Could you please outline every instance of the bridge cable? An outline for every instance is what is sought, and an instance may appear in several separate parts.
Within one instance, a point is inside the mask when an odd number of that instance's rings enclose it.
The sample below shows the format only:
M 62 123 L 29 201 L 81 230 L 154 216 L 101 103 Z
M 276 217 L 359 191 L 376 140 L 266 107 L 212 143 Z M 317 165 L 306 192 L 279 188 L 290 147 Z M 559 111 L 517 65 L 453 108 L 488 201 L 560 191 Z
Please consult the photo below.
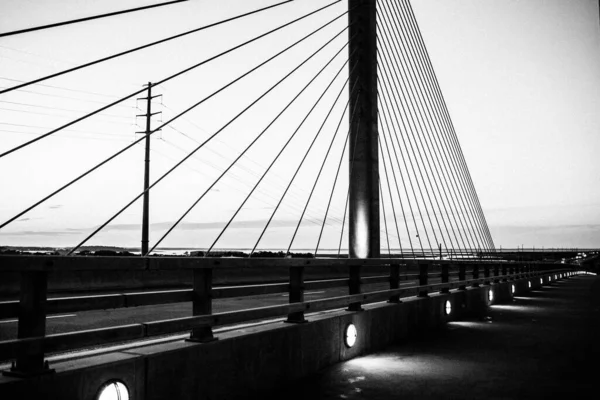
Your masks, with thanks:
M 295 172 L 291 178 L 278 203 L 274 209 L 271 215 L 253 248 L 250 253 L 250 257 L 252 256 L 267 229 L 290 188 L 303 165 L 307 157 L 314 145 L 334 109 L 338 102 L 349 80 L 349 78 L 344 84 L 328 111 L 312 141 L 305 153 Z M 329 148 L 330 149 L 337 134 L 338 130 L 336 130 Z M 304 122 L 303 120 L 302 123 L 298 128 L 299 130 Z M 353 92 L 355 87 L 350 91 Z
M 188 108 L 162 124 L 157 128 L 144 135 L 119 151 L 85 172 L 44 198 L 12 218 L 0 225 L 0 229 L 49 199 L 91 173 L 143 140 L 148 136 L 153 134 L 193 109 L 258 69 L 312 35 L 335 20 L 334 19 L 288 47 L 266 60 L 259 64 L 240 76 Z M 284 80 L 292 74 L 290 73 L 274 86 L 273 86 L 258 99 L 221 129 L 210 137 L 191 154 L 193 154 L 201 147 L 213 138 L 219 134 L 222 130 L 236 119 L 249 108 L 253 106 L 259 100 L 271 91 Z M 331 41 L 341 34 L 346 28 L 331 39 Z M 154 87 L 159 84 L 153 84 Z M 146 88 L 141 91 L 147 90 Z
M 346 148 L 350 138 L 351 127 L 353 123 L 361 93 L 360 91 L 359 91 L 350 119 L 350 125 L 342 151 L 340 157 L 336 173 L 330 194 L 324 217 L 322 223 L 316 246 L 314 255 L 317 256 L 319 246 L 327 219 L 328 214 L 332 200 L 333 196 L 337 183 Z M 342 225 L 345 218 L 345 211 L 344 216 L 341 221 Z M 355 140 L 356 143 L 356 137 Z M 338 254 L 339 257 L 339 251 Z
M 153 88 L 164 83 L 180 76 L 194 69 L 217 59 L 251 43 L 278 31 L 325 9 L 334 3 L 311 12 L 287 23 L 264 33 L 213 56 L 160 80 L 152 84 Z M 59 127 L 41 136 L 13 148 L 0 154 L 0 158 L 5 156 L 34 143 L 63 129 L 88 118 L 135 96 L 143 92 L 147 92 L 147 87 L 145 87 L 91 112 L 85 115 Z M 335 21 L 347 13 L 347 11 L 322 26 L 304 38 L 307 38 Z M 173 120 L 178 118 L 189 110 L 185 111 L 173 119 Z M 143 136 L 140 141 L 146 139 Z M 150 135 L 155 132 L 149 132 Z
M 428 66 L 432 73 L 435 80 L 436 85 L 433 85 L 438 93 L 438 97 L 441 95 L 443 105 L 445 106 L 445 102 L 443 100 L 443 95 L 440 90 L 439 85 L 435 76 L 435 71 L 432 66 L 428 56 L 422 58 L 425 58 L 430 62 Z M 425 53 L 427 53 L 427 49 L 422 40 L 422 36 L 420 35 L 420 31 L 413 14 L 412 19 L 414 21 L 413 28 L 414 32 L 416 25 L 416 29 L 419 33 L 414 35 L 420 38 L 421 47 L 424 49 Z M 466 184 L 467 184 L 466 188 L 471 195 L 473 195 L 474 187 L 468 185 L 468 179 Z M 451 119 L 446 109 L 444 117 L 446 118 L 446 123 L 450 122 L 451 125 Z M 477 205 L 474 205 L 476 211 L 480 219 L 482 215 L 483 216 L 481 208 L 477 209 Z M 473 201 L 472 197 L 468 197 L 470 202 Z M 463 168 L 459 169 L 464 174 Z M 460 145 L 457 146 L 460 152 Z M 468 209 L 472 212 L 475 211 L 472 209 Z M 457 151 L 454 147 L 452 151 Z M 463 166 L 466 167 L 466 162 Z M 410 9 L 412 15 L 412 9 L 408 8 Z M 463 165 L 459 163 L 459 166 Z M 462 179 L 466 179 L 463 176 Z M 421 54 L 423 51 L 421 49 Z M 456 132 L 453 133 L 456 135 Z M 485 221 L 485 217 L 483 220 Z M 468 174 L 468 167 L 467 172 Z M 464 157 L 463 160 L 464 163 Z M 481 221 L 481 219 L 478 220 Z M 439 98 L 438 101 L 439 103 Z M 461 176 L 463 175 L 458 175 Z M 476 196 L 476 191 L 475 194 Z
M 192 158 L 203 164 L 207 165 L 216 171 L 220 174 L 224 171 L 213 163 L 199 157 L 195 154 Z M 244 178 L 230 171 L 229 176 L 241 185 L 251 187 Z M 169 141 L 162 137 L 160 140 L 183 153 L 187 154 L 188 150 Z M 258 193 L 262 194 L 266 198 L 276 201 L 277 199 L 273 193 L 264 190 L 258 189 Z M 291 211 L 297 211 L 301 209 L 298 198 L 293 198 L 296 202 L 290 205 L 286 205 Z M 322 221 L 311 215 L 306 219 L 311 223 L 319 226 Z M 244 169 L 244 172 L 248 173 L 254 177 L 258 178 L 260 174 L 254 170 L 248 169 Z M 240 193 L 244 193 L 238 186 L 234 186 L 226 183 L 224 184 Z M 229 159 L 217 152 L 209 148 L 206 150 L 218 155 L 229 162 Z M 269 206 L 273 206 L 276 204 L 270 202 L 266 199 L 261 199 L 260 201 Z M 201 144 L 201 142 L 195 140 L 186 134 L 182 136 L 189 138 L 197 144 Z M 201 173 L 202 176 L 206 178 L 206 173 Z M 238 168 L 243 168 L 243 165 L 238 165 Z M 176 159 L 170 158 L 171 161 L 177 161 Z M 277 186 L 276 182 L 272 182 L 274 186 Z M 172 125 L 167 127 L 173 129 Z M 246 158 L 247 160 L 251 160 L 250 158 Z M 181 131 L 175 130 L 177 132 Z
M 415 33 L 414 36 L 418 37 L 420 45 L 419 49 L 423 59 L 428 62 L 425 63 L 429 71 L 429 79 L 434 82 L 433 86 L 437 94 L 437 101 L 444 114 L 446 122 L 451 129 L 455 138 L 453 144 L 459 148 L 453 147 L 454 151 L 460 152 L 459 155 L 462 155 L 462 160 L 461 164 L 463 168 L 463 174 L 465 168 L 469 179 L 463 178 L 466 179 L 472 198 L 474 198 L 476 202 L 476 208 L 480 223 L 483 223 L 485 228 L 493 250 L 495 251 L 495 249 L 484 214 L 471 178 L 462 152 L 458 143 L 458 139 L 442 93 L 440 89 L 438 81 L 421 34 L 420 30 L 410 6 L 406 6 L 410 12 L 411 20 L 413 21 L 412 28 Z
M 450 216 L 446 204 L 450 205 L 450 201 L 446 189 L 441 181 L 440 174 L 437 164 L 433 162 L 435 169 L 436 174 L 434 174 L 428 159 L 428 164 L 429 168 L 432 173 L 434 182 L 438 192 L 440 192 L 439 188 L 441 184 L 443 192 L 443 197 L 440 196 L 442 204 L 456 242 L 457 244 L 460 242 L 455 231 L 451 221 Z M 402 65 L 399 59 L 405 59 L 404 57 L 399 55 L 398 48 L 402 48 L 397 40 L 393 42 L 389 38 L 388 41 L 393 43 L 389 45 L 396 49 L 396 52 L 391 51 L 390 53 L 392 54 L 395 60 L 395 65 Z M 385 30 L 382 25 L 381 29 L 385 35 L 383 37 L 387 39 L 389 30 L 389 36 L 399 37 L 397 35 L 393 35 L 386 20 L 384 18 L 383 21 L 385 26 Z M 381 4 L 380 7 L 383 11 L 378 14 L 383 17 L 389 18 L 386 10 Z M 442 214 L 442 220 L 446 229 L 446 230 L 452 245 L 452 238 Z M 404 66 L 402 66 L 403 72 L 397 71 L 396 73 L 401 76 L 407 75 Z M 422 107 L 420 107 L 423 111 L 425 108 L 422 103 L 420 98 L 418 98 L 418 104 Z M 433 131 L 429 122 L 427 119 L 427 125 L 431 134 Z M 430 155 L 432 152 L 426 139 L 425 142 Z M 409 74 L 409 81 L 413 83 L 413 87 L 417 87 L 414 84 L 414 80 Z M 439 165 L 439 158 L 435 152 L 433 153 Z M 441 208 L 436 197 L 436 203 L 441 213 Z M 422 121 L 424 121 L 423 114 L 422 112 L 419 112 Z M 413 97 L 415 97 L 415 92 L 410 88 Z M 440 181 L 440 185 L 439 185 L 435 178 L 437 176 Z M 433 190 L 433 186 L 431 184 L 430 178 L 428 177 L 429 182 Z M 412 103 L 413 107 L 413 110 L 416 110 L 414 103 Z M 460 234 L 462 242 L 464 246 L 464 240 Z M 419 136 L 419 142 L 424 145 Z M 445 197 L 447 203 L 444 203 L 444 197 Z M 411 71 L 414 75 L 414 69 L 413 71 L 411 67 Z M 454 217 L 455 223 L 457 223 L 456 219 Z M 434 198 L 436 192 L 434 190 Z
M 378 140 L 379 153 L 381 154 L 381 160 L 380 166 L 383 165 L 384 171 L 385 181 L 387 185 L 391 208 L 394 221 L 394 225 L 396 229 L 396 235 L 399 242 L 400 255 L 404 257 L 401 235 L 400 235 L 396 211 L 394 204 L 393 194 L 390 183 L 389 176 L 387 170 L 387 166 L 385 154 L 381 144 L 381 140 Z M 384 135 L 379 133 L 384 131 L 378 128 L 378 129 L 378 139 Z M 412 250 L 412 244 L 409 231 L 407 230 L 409 241 L 411 245 L 411 252 Z M 401 199 L 398 200 L 403 211 L 403 205 Z M 381 170 L 379 167 L 379 178 L 381 181 Z M 392 161 L 388 160 L 391 166 Z M 383 191 L 381 195 L 383 197 Z M 379 119 L 379 112 L 378 117 Z
M 198 146 L 190 153 L 181 160 L 154 182 L 146 189 L 137 196 L 134 199 L 108 220 L 68 253 L 69 255 L 97 233 L 128 208 L 136 201 L 160 182 L 205 145 L 230 125 L 247 111 L 278 86 L 301 67 L 306 62 L 322 49 L 319 49 L 301 64 L 295 68 L 266 91 L 240 112 L 232 119 L 224 125 L 211 136 Z M 341 32 L 328 41 L 324 47 L 332 41 L 348 28 L 344 28 Z M 335 55 L 339 54 L 345 46 Z
M 398 238 L 401 237 L 399 231 L 398 222 L 397 222 L 390 182 L 386 164 L 385 159 L 385 153 L 381 144 L 381 139 L 378 142 L 383 161 L 384 171 L 390 197 L 391 206 L 393 211 L 394 217 Z M 408 226 L 404 209 L 400 195 L 399 188 L 396 181 L 396 188 L 399 198 L 399 203 L 401 207 L 402 213 L 404 220 L 408 238 L 412 254 L 414 259 L 415 255 L 412 240 Z M 388 151 L 388 158 L 392 171 L 394 175 L 394 180 L 396 180 L 395 172 L 394 173 L 391 157 L 385 136 L 385 132 L 380 137 L 383 137 Z M 403 257 L 402 243 L 399 239 L 399 243 L 401 254 Z M 384 130 L 380 128 L 379 132 L 384 132 Z
M 469 231 L 465 232 L 467 233 L 471 232 Z
M 284 113 L 316 79 L 334 60 L 348 44 L 347 42 L 340 50 L 336 52 L 332 58 L 321 69 L 295 96 L 276 116 L 250 144 L 237 157 L 206 190 L 186 211 L 169 229 L 157 242 L 149 251 L 148 254 L 156 248 L 171 232 L 189 213 L 220 180 L 244 155 L 258 140 Z M 324 48 L 329 42 L 328 43 L 316 51 L 293 71 L 290 74 L 294 72 Z
M 425 176 L 427 177 L 427 181 L 423 176 L 422 171 L 418 162 L 417 165 L 419 167 L 419 171 L 427 197 L 431 206 L 436 223 L 445 248 L 448 248 L 435 208 L 431 196 L 427 187 L 427 183 L 429 183 L 434 199 L 439 211 L 441 212 L 441 208 L 440 206 L 428 172 L 426 167 L 432 168 L 431 167 L 425 148 L 423 151 L 425 154 L 425 158 L 426 164 L 423 160 L 423 155 L 421 152 L 421 148 L 423 145 L 420 136 L 411 129 L 410 131 L 418 153 L 421 163 L 423 163 L 423 170 L 425 170 Z M 418 129 L 415 123 L 415 119 L 417 112 L 414 105 L 413 100 L 410 94 L 398 89 L 398 86 L 393 79 L 395 89 L 400 91 L 404 97 L 405 103 L 407 96 L 410 101 L 410 105 L 412 106 L 412 113 L 408 113 L 415 129 Z M 392 63 L 391 58 L 389 55 L 386 57 L 381 57 L 384 65 L 390 66 Z M 436 246 L 439 242 L 435 233 L 435 229 L 432 224 L 433 235 L 436 241 Z M 416 120 L 420 129 L 423 130 L 423 128 L 418 118 Z M 409 143 L 411 143 L 411 148 L 414 155 L 415 150 L 409 137 Z M 442 222 L 448 230 L 442 215 L 440 215 Z M 405 109 L 403 106 L 403 110 L 410 109 L 407 103 Z M 407 85 L 405 81 L 404 82 L 404 77 L 401 78 L 404 83 L 406 89 Z M 393 70 L 390 68 L 390 75 L 392 75 Z M 419 142 L 420 148 L 417 144 L 417 138 Z M 378 54 L 381 55 L 381 54 L 378 49 Z M 449 239 L 452 245 L 451 237 Z M 413 118 L 413 113 L 416 115 Z M 382 53 L 384 50 L 382 47 Z M 414 93 L 411 94 L 414 96 Z
M 0 33 L 0 37 L 4 37 L 27 33 L 40 30 L 58 27 L 92 20 L 114 16 L 148 9 L 165 6 L 188 1 L 189 0 L 175 0 L 171 1 L 124 10 L 92 16 L 66 21 L 34 27 L 13 31 Z
M 279 6 L 290 2 L 293 0 L 287 0 L 282 2 L 239 15 L 188 31 L 140 46 L 108 56 L 61 71 L 42 77 L 17 85 L 11 87 L 7 89 L 0 90 L 0 94 L 2 94 L 34 84 L 41 82 L 79 70 L 88 67 L 113 59 L 141 50 L 179 38 L 194 33 L 229 22 Z
M 406 143 L 404 136 L 402 134 L 398 135 L 396 131 L 395 137 L 398 144 L 398 148 L 400 149 L 400 145 L 398 137 L 401 137 L 407 151 L 409 155 L 409 162 L 414 175 L 418 190 L 421 196 L 425 210 L 427 216 L 430 224 L 433 230 L 434 237 L 437 243 L 437 240 L 429 212 L 425 201 L 425 197 L 421 188 L 419 181 L 413 162 L 412 158 L 410 156 L 410 150 Z M 385 94 L 384 99 L 388 98 L 396 104 L 402 104 L 394 97 L 393 101 L 390 93 L 391 89 L 389 89 L 385 83 L 386 81 L 379 79 L 380 85 L 383 89 L 383 93 Z M 421 220 L 426 236 L 427 241 L 429 245 L 429 249 L 432 250 L 433 249 L 427 229 L 425 225 L 425 221 L 420 210 L 418 199 L 416 203 L 418 209 Z M 392 110 L 396 120 L 396 124 L 400 126 L 396 109 L 392 107 Z M 400 115 L 400 120 L 405 130 L 407 130 L 407 128 L 403 118 Z M 415 163 L 417 163 L 417 167 L 420 169 L 419 165 L 416 160 L 413 148 L 413 158 L 415 158 Z M 409 177 L 411 176 L 407 168 L 407 173 Z M 388 108 L 388 114 L 389 112 L 389 106 Z M 382 70 L 385 72 L 385 69 Z M 411 145 L 412 148 L 412 142 Z M 413 189 L 414 192 L 414 186 Z
M 385 214 L 385 208 L 383 196 L 383 192 L 381 186 L 381 180 L 379 179 L 378 178 L 380 196 L 381 198 L 381 207 L 383 215 L 384 218 L 383 218 L 386 236 L 387 243 L 388 253 L 390 259 L 392 258 L 390 244 L 388 231 L 387 222 L 387 218 Z
M 256 188 L 275 163 L 297 133 L 301 127 L 324 96 L 347 64 L 349 60 L 346 60 L 342 66 L 328 85 L 315 103 L 304 118 L 298 127 L 287 141 L 263 174 L 252 190 L 244 200 L 240 206 L 210 246 L 204 256 L 207 257 L 210 252 L 214 246 L 218 241 L 234 219 L 241 210 L 247 201 L 251 196 Z
M 400 255 L 403 259 L 403 254 L 402 243 L 396 216 L 395 209 L 393 203 L 392 193 L 389 184 L 389 180 L 387 176 L 387 170 L 386 173 L 386 178 L 388 185 L 388 193 L 390 196 L 390 202 L 392 209 L 392 213 L 396 230 L 397 238 L 399 243 Z M 391 254 L 391 250 L 389 240 L 389 236 L 387 224 L 387 216 L 385 213 L 385 200 L 383 191 L 381 183 L 381 173 L 378 174 L 379 179 L 380 195 L 382 206 L 382 211 L 384 216 L 384 220 L 386 236 L 388 243 L 388 248 L 389 258 L 392 258 Z M 381 152 L 382 157 L 381 157 L 383 166 L 384 164 L 384 169 L 386 169 L 385 155 Z M 379 148 L 381 151 L 381 145 L 379 141 Z
M 168 126 L 168 127 L 196 144 L 202 143 L 191 136 L 172 126 Z M 207 150 L 224 160 L 229 161 L 229 159 L 217 151 L 210 148 Z M 321 225 L 321 220 L 314 217 L 307 217 L 307 221 L 308 221 L 316 225 Z M 260 173 L 250 168 L 246 168 L 245 171 L 246 172 L 257 178 L 260 176 Z M 258 192 L 263 194 L 268 197 L 272 198 L 273 200 L 277 199 L 273 195 L 263 190 L 259 190 Z M 243 185 L 247 183 L 236 175 L 232 173 L 231 176 Z M 255 165 L 262 168 L 262 165 L 248 157 L 246 159 Z M 271 181 L 274 187 L 283 188 L 284 186 L 275 181 Z M 198 129 L 202 130 L 204 129 L 196 125 L 188 119 L 183 118 Z M 289 205 L 287 206 L 295 211 L 299 209 L 297 205 Z M 298 204 L 300 201 L 299 196 L 293 196 Z M 207 162 L 194 156 L 199 162 L 205 163 Z M 216 140 L 224 145 L 228 145 L 226 143 L 219 140 Z M 273 174 L 276 178 L 283 179 L 276 174 Z M 166 108 L 174 112 L 172 109 L 163 104 Z M 264 200 L 265 204 L 274 205 L 268 203 Z
M 436 175 L 440 181 L 440 186 L 442 187 L 443 193 L 445 199 L 447 204 L 450 205 L 450 200 L 446 188 L 441 180 L 440 175 L 438 168 L 438 164 L 441 164 L 437 153 L 434 151 L 433 153 L 437 161 L 437 165 L 435 162 L 433 163 L 435 168 L 436 174 L 433 174 L 434 178 L 434 182 L 439 193 L 439 187 L 435 179 Z M 442 204 L 452 231 L 456 242 L 458 245 L 462 240 L 464 248 L 466 248 L 462 234 L 459 228 L 459 232 L 460 240 L 458 238 L 448 211 L 447 207 L 442 198 Z M 396 65 L 402 65 L 399 59 L 405 59 L 405 57 L 400 55 L 398 50 L 403 48 L 397 40 L 392 42 L 393 41 L 387 40 L 391 42 L 396 51 L 392 53 L 394 57 Z M 384 18 L 385 30 L 382 26 L 382 30 L 387 38 L 389 32 L 389 37 L 401 37 L 397 34 L 392 33 L 390 27 L 391 23 L 388 25 L 387 21 Z M 381 3 L 380 5 L 382 12 L 378 15 L 384 15 L 386 19 L 390 19 L 386 10 Z M 418 98 L 418 102 L 422 110 L 427 110 L 427 115 L 430 116 L 430 110 L 426 109 L 423 104 L 420 97 Z M 430 137 L 432 136 L 433 130 L 430 123 L 430 119 L 427 119 L 427 124 L 430 133 Z M 416 89 L 416 85 L 414 84 L 415 80 L 409 74 L 409 80 L 413 85 Z M 425 142 L 431 155 L 431 149 L 429 148 L 429 144 L 426 139 Z M 453 218 L 456 225 L 459 225 L 453 212 Z M 410 67 L 414 77 L 414 70 L 411 65 L 407 63 Z M 403 75 L 406 75 L 406 71 L 404 67 L 402 67 L 403 71 L 404 71 Z M 454 202 L 454 198 L 451 196 L 455 207 L 456 209 L 456 203 Z M 423 114 L 420 112 L 421 120 L 423 120 Z M 418 88 L 416 92 L 422 94 Z M 446 227 L 447 232 L 450 237 L 447 226 Z M 402 74 L 401 72 L 397 72 L 398 74 Z M 403 47 L 406 49 L 406 46 Z M 431 171 L 431 165 L 430 168 Z
M 329 155 L 333 146 L 334 142 L 350 104 L 350 100 L 348 100 L 343 112 L 337 125 L 336 129 L 326 153 L 308 197 L 304 206 L 303 210 L 289 244 L 286 253 L 286 257 L 290 252 L 290 251 L 305 214 L 309 204 L 311 200 L 320 178 L 324 168 Z M 353 116 L 357 105 L 356 101 L 353 108 L 351 111 L 351 115 Z M 349 129 L 344 144 L 344 150 L 348 139 L 350 131 Z M 315 258 L 316 256 L 316 250 L 315 252 Z
M 427 238 L 427 232 L 422 215 L 416 193 L 403 152 L 401 151 L 399 143 L 398 144 L 398 152 L 397 152 L 393 139 L 392 131 L 387 115 L 391 115 L 387 101 L 382 101 L 383 97 L 378 95 L 379 101 L 384 107 L 380 113 L 383 117 L 383 121 L 385 124 L 390 140 L 391 146 L 394 152 L 394 158 L 389 156 L 390 160 L 395 159 L 408 202 L 409 207 L 415 228 L 416 233 L 422 253 L 424 254 L 424 250 L 423 245 L 416 220 L 414 211 L 411 204 L 409 192 L 405 182 L 400 163 L 400 159 L 402 159 L 413 197 L 414 197 L 418 213 Z M 382 136 L 387 150 L 389 151 L 388 143 L 385 134 L 386 130 L 383 130 L 384 134 Z M 395 173 L 392 164 L 392 172 L 395 180 L 399 198 L 401 197 L 399 191 Z M 395 126 L 391 124 L 396 138 L 398 137 Z M 412 161 L 409 157 L 409 162 L 412 168 Z M 398 125 L 397 115 L 396 117 L 396 124 Z M 400 157 L 398 157 L 398 153 L 400 153 Z M 391 121 L 391 116 L 389 118 Z
M 402 34 L 400 34 L 400 30 L 399 26 L 405 26 L 403 22 L 398 23 L 398 21 L 403 21 L 406 19 L 401 18 L 396 14 L 397 18 L 395 20 L 391 18 L 389 19 L 393 20 L 394 24 L 396 28 L 396 36 L 403 38 L 408 37 L 404 33 L 406 29 L 402 29 Z M 475 239 L 473 239 L 473 235 L 471 234 L 471 230 L 475 233 L 478 243 L 480 238 L 481 240 L 481 236 L 477 236 L 478 230 L 474 229 L 472 225 L 468 225 L 471 229 L 467 231 L 462 224 L 463 219 L 461 219 L 459 214 L 459 220 L 460 220 L 466 235 L 468 234 L 475 243 Z M 412 48 L 416 46 L 413 39 L 412 46 L 405 46 L 405 49 L 408 48 L 410 49 L 410 54 L 408 57 L 412 62 L 413 65 L 417 65 Z M 414 69 L 411 64 L 410 66 L 412 74 L 417 77 L 417 82 L 421 83 L 422 88 L 426 86 L 423 81 L 423 75 L 417 75 Z M 470 220 L 471 220 L 471 224 L 474 222 L 470 219 L 470 214 L 466 214 L 466 218 L 463 214 L 463 218 Z M 434 120 L 431 114 L 431 109 L 428 109 L 428 115 L 432 121 Z M 438 134 L 442 131 L 439 129 L 440 123 L 440 119 L 437 120 Z M 436 139 L 435 144 L 436 149 L 441 152 L 439 148 L 437 140 Z M 444 168 L 447 172 L 445 164 L 442 164 Z M 423 94 L 421 91 L 423 98 L 427 98 Z M 447 162 L 447 156 L 443 157 Z M 384 7 L 384 12 L 388 13 L 387 12 Z M 411 42 L 407 38 L 406 41 Z M 431 102 L 427 103 L 431 106 Z M 463 200 L 463 207 L 464 205 L 464 198 Z M 422 70 L 419 71 L 423 74 Z M 452 179 L 451 182 L 455 182 Z M 454 204 L 456 208 L 456 203 L 454 203 Z M 426 99 L 429 100 L 429 98 Z M 408 55 L 408 50 L 407 53 Z M 462 193 L 461 196 L 462 198 Z M 460 234 L 460 229 L 459 232 Z M 461 236 L 462 238 L 462 233 Z

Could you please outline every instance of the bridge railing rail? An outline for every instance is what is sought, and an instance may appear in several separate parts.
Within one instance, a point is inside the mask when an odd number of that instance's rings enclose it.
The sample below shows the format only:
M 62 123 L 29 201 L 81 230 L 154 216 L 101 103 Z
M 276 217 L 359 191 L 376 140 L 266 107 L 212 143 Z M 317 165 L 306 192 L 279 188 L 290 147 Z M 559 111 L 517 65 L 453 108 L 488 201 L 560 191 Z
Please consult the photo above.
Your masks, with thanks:
M 306 313 L 347 307 L 351 311 L 361 309 L 362 304 L 382 301 L 399 302 L 401 297 L 418 296 L 424 297 L 433 292 L 442 292 L 537 276 L 571 270 L 564 265 L 544 263 L 515 263 L 480 261 L 381 259 L 276 259 L 195 258 L 191 257 L 162 258 L 1 256 L 0 272 L 19 272 L 21 276 L 20 300 L 16 301 L 0 302 L 0 318 L 18 317 L 18 338 L 0 342 L 0 361 L 16 360 L 11 372 L 15 375 L 29 376 L 51 371 L 44 359 L 47 354 L 74 350 L 113 343 L 139 340 L 189 331 L 189 341 L 204 342 L 215 340 L 212 327 L 278 317 L 287 317 L 287 322 L 294 323 L 304 322 Z M 47 299 L 48 275 L 54 271 L 73 270 L 113 271 L 132 268 L 145 270 L 166 269 L 187 269 L 192 271 L 192 289 L 144 293 L 128 293 Z M 188 317 L 47 335 L 45 331 L 46 314 L 166 304 L 175 302 L 192 302 L 192 315 Z M 213 287 L 212 276 L 214 269 L 241 266 L 251 268 L 255 266 L 287 266 L 289 271 L 289 282 L 264 285 L 252 285 L 229 287 Z M 289 299 L 287 304 L 216 313 L 212 312 L 213 299 L 250 296 L 287 292 Z M 307 281 L 304 277 L 304 269 L 309 266 L 331 266 L 332 264 L 347 266 L 348 278 Z M 306 301 L 304 297 L 306 290 L 348 286 L 348 295 Z M 369 266 L 389 267 L 389 275 L 360 276 Z M 388 289 L 363 292 L 365 285 L 389 283 Z M 415 285 L 400 287 L 401 280 L 410 281 Z M 401 274 L 402 268 L 408 272 Z

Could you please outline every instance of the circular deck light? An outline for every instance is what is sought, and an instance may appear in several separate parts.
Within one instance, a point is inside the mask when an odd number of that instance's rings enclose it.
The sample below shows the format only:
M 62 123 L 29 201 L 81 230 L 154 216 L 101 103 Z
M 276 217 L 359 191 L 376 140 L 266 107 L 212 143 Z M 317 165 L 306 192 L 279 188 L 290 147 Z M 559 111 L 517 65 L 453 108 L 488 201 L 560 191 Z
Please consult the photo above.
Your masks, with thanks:
M 127 387 L 123 382 L 117 380 L 113 380 L 104 384 L 100 389 L 96 398 L 98 400 L 129 400 L 129 391 Z
M 488 292 L 488 298 L 490 302 L 492 302 L 494 298 L 494 295 L 493 290 L 490 289 Z
M 357 339 L 357 330 L 354 324 L 350 324 L 346 327 L 345 336 L 345 343 L 348 348 L 349 348 L 353 347 Z
M 511 293 L 514 294 L 515 292 L 515 285 L 513 285 L 515 284 L 511 285 Z
M 452 304 L 448 299 L 445 303 L 445 313 L 446 315 L 450 315 L 452 310 Z

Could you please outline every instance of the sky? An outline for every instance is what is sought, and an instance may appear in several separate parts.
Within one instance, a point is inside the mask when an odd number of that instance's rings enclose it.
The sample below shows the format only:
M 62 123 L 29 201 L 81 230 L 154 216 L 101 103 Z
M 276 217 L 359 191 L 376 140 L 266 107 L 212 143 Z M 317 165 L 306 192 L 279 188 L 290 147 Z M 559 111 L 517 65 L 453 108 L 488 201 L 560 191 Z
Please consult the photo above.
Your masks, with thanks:
M 496 247 L 600 247 L 600 164 L 595 160 L 600 147 L 600 115 L 600 34 L 597 1 L 582 0 L 477 1 L 415 0 L 412 4 L 448 106 Z M 151 245 L 155 243 L 300 89 L 331 59 L 331 64 L 240 161 L 163 242 L 160 246 L 208 248 L 338 70 L 343 70 L 293 140 L 215 246 L 252 248 L 331 106 L 333 110 L 258 248 L 287 248 L 328 145 L 333 140 L 332 150 L 293 246 L 314 250 L 346 135 L 343 128 L 335 135 L 338 120 L 347 123 L 346 50 L 333 57 L 347 42 L 345 31 L 325 48 L 151 191 Z M 0 151 L 6 150 L 116 99 L 141 89 L 143 84 L 163 78 L 324 5 L 323 0 L 298 0 L 276 8 L 11 93 L 0 95 Z M 275 3 L 263 0 L 193 1 L 127 15 L 0 39 L 0 86 L 4 87 Z M 2 195 L 0 218 L 3 222 L 141 136 L 134 133 L 144 130 L 144 101 L 131 100 L 0 160 Z M 0 245 L 74 246 L 141 192 L 143 179 L 143 147 L 139 144 L 110 163 L 0 230 Z M 153 135 L 150 172 L 155 180 L 316 50 L 347 26 L 344 16 L 305 41 Z M 154 88 L 153 110 L 163 113 L 154 117 L 154 127 L 208 95 L 251 68 L 347 10 L 343 1 L 312 17 Z M 137 0 L 117 1 L 63 0 L 50 3 L 39 0 L 0 0 L 0 28 L 2 32 L 158 2 Z M 87 244 L 138 246 L 140 238 L 141 204 L 138 200 Z M 345 205 L 348 165 L 343 163 L 320 248 L 337 248 Z

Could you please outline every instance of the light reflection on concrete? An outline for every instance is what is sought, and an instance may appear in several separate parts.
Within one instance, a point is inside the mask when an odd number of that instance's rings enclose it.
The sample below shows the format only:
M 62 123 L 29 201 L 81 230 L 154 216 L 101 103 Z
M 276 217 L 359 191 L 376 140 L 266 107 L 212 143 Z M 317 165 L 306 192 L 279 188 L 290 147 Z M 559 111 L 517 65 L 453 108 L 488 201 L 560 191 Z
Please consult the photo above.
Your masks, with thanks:
M 378 354 L 361 357 L 346 361 L 342 367 L 344 373 L 354 375 L 361 378 L 365 376 L 367 381 L 371 378 L 398 378 L 402 376 L 412 376 L 416 375 L 422 377 L 438 378 L 450 374 L 457 378 L 463 376 L 471 370 L 477 367 L 473 362 L 461 362 L 430 354 L 420 355 L 390 355 Z
M 446 324 L 450 327 L 462 327 L 466 328 L 483 329 L 487 329 L 490 325 L 489 326 L 489 321 L 482 322 L 472 321 L 451 321 Z
M 526 306 L 522 305 L 497 304 L 489 306 L 493 309 L 496 310 L 516 311 L 520 312 L 531 311 L 535 310 L 537 307 Z

